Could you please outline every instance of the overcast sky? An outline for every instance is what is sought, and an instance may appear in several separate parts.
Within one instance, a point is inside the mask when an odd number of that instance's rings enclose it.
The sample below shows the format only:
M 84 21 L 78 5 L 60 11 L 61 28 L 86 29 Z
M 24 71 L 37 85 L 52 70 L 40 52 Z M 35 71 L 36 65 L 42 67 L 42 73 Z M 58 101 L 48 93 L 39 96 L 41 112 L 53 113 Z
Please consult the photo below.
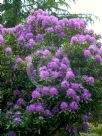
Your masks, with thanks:
M 94 29 L 95 31 L 96 32 L 102 34 L 102 0 L 76 0 L 76 4 L 71 4 L 71 7 L 70 12 L 73 13 L 86 13 L 87 15 L 87 13 L 96 15 L 97 16 L 100 18 L 100 22 L 99 20 L 95 20 L 94 24 L 92 26 L 88 26 Z
M 96 20 L 95 21 L 93 25 L 92 26 L 88 26 L 94 29 L 95 31 L 96 32 L 102 34 L 102 0 L 76 0 L 76 4 L 73 4 L 71 1 L 71 7 L 70 12 L 73 13 L 86 13 L 87 15 L 87 13 L 96 15 L 97 16 L 100 18 L 100 21 Z M 3 0 L 0 0 L 0 2 L 1 4 Z M 69 0 L 65 0 L 68 1 L 69 3 Z

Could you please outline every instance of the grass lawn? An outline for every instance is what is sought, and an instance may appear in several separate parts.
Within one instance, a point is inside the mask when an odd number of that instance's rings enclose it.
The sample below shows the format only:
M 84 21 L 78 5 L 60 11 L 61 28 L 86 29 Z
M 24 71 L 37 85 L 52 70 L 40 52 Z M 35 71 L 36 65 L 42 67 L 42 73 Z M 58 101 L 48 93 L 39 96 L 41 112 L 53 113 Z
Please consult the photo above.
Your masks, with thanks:
M 86 134 L 82 133 L 81 136 L 102 136 L 102 124 L 97 124 L 99 125 L 95 126 L 91 124 L 90 125 L 90 130 L 89 134 Z

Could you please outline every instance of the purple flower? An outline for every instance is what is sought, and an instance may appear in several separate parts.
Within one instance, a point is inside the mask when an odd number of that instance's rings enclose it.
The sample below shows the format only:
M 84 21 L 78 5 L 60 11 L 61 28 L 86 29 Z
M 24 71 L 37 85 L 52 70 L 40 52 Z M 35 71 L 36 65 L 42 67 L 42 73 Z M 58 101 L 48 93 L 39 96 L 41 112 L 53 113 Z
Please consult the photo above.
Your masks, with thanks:
M 38 50 L 34 52 L 35 55 L 39 55 L 43 54 L 43 50 L 41 49 L 42 50 Z
M 65 80 L 61 82 L 61 87 L 66 89 L 67 88 L 69 87 L 69 83 Z
M 52 95 L 53 96 L 58 94 L 58 90 L 57 89 L 53 87 L 53 89 L 52 87 L 49 91 L 50 95 Z
M 47 29 L 46 27 L 46 32 L 49 33 L 54 32 L 54 29 L 52 27 L 48 27 Z
M 4 34 L 8 33 L 9 30 L 7 28 L 3 28 L 2 31 L 2 35 L 6 35 Z
M 69 106 L 72 111 L 76 111 L 78 108 L 78 104 L 74 101 L 72 102 L 71 102 Z
M 26 107 L 26 111 L 29 112 L 35 112 L 35 104 L 30 104 L 30 105 Z
M 38 112 L 43 112 L 44 110 L 44 109 L 42 105 L 43 104 L 37 103 L 39 104 L 35 104 L 35 111 Z
M 22 93 L 18 90 L 14 90 L 13 94 L 14 96 L 18 96 Z
M 5 52 L 12 52 L 12 49 L 10 47 L 6 47 L 5 50 Z
M 39 68 L 40 71 L 44 71 L 42 70 L 46 71 L 47 69 L 47 67 L 45 66 L 43 66 Z
M 3 25 L 1 23 L 0 25 L 0 29 L 3 29 Z
M 81 98 L 84 100 L 88 100 L 91 96 L 90 92 L 88 92 L 90 91 L 86 89 L 82 90 L 85 91 L 81 94 Z
M 51 71 L 50 73 L 52 78 L 58 78 L 59 76 L 59 72 L 55 71 Z
M 71 83 L 71 87 L 74 89 L 80 89 L 78 88 L 82 87 L 82 85 L 78 83 Z
M 86 34 L 93 34 L 95 32 L 91 29 L 85 29 L 84 32 Z
M 42 87 L 38 87 L 34 90 L 37 91 L 40 93 L 42 92 Z
M 84 35 L 78 35 L 78 42 L 80 43 L 84 43 L 85 41 L 86 40 Z
M 55 56 L 59 58 L 63 57 L 62 56 L 62 51 L 61 50 L 57 50 Z
M 60 105 L 60 109 L 62 110 L 66 110 L 68 108 L 68 104 L 66 102 L 62 102 Z
M 20 106 L 16 104 L 15 103 L 14 108 L 18 110 L 20 107 Z
M 43 55 L 48 56 L 52 55 L 50 54 L 52 53 L 48 50 L 46 48 L 43 52 Z
M 16 136 L 16 132 L 14 131 L 9 131 L 7 134 L 7 136 Z
M 25 104 L 25 100 L 23 98 L 19 98 L 16 103 L 18 104 L 16 105 L 24 105 Z
M 91 37 L 90 35 L 86 35 L 86 40 L 92 44 L 96 44 L 96 40 L 95 37 Z
M 100 62 L 98 63 L 102 62 L 102 57 L 100 55 L 96 55 L 95 58 L 96 62 Z
M 80 96 L 75 96 L 74 100 L 75 100 L 78 104 L 80 100 Z
M 52 61 L 57 63 L 58 65 L 60 61 L 58 58 L 54 57 L 53 59 L 52 57 Z
M 20 35 L 18 39 L 19 44 L 20 42 L 24 42 L 25 41 L 25 37 L 22 35 Z
M 41 70 L 40 73 L 40 75 L 39 75 L 42 80 L 43 78 L 43 80 L 48 78 L 49 76 L 49 72 L 46 70 Z
M 7 102 L 7 105 L 8 107 L 13 106 L 13 102 Z
M 89 118 L 88 115 L 83 115 L 82 118 L 84 121 L 88 121 Z
M 38 118 L 39 120 L 43 120 L 45 118 L 43 116 L 39 116 Z
M 23 62 L 22 58 L 18 57 L 17 59 L 16 57 L 16 63 L 22 63 Z
M 20 111 L 16 111 L 15 114 L 15 115 L 19 117 L 21 114 L 21 112 Z
M 54 69 L 58 68 L 58 63 L 53 61 L 52 61 L 48 63 L 48 68 Z
M 50 110 L 45 110 L 44 114 L 47 116 L 51 116 L 52 114 Z
M 35 21 L 35 16 L 30 15 L 27 19 L 27 24 L 29 24 L 29 25 L 33 22 Z
M 17 117 L 13 119 L 13 123 L 18 124 L 22 122 L 22 120 L 18 117 Z
M 60 32 L 59 35 L 61 38 L 65 37 L 65 33 L 64 32 Z
M 25 37 L 27 38 L 25 39 L 29 39 L 33 37 L 33 33 L 29 32 L 30 33 L 26 33 Z
M 73 36 L 71 39 L 70 45 L 73 45 L 78 42 L 78 40 L 77 36 Z
M 32 57 L 29 55 L 24 59 L 28 62 L 32 62 Z
M 13 112 L 11 111 L 7 111 L 6 114 L 7 115 L 9 116 L 13 114 Z
M 59 112 L 58 106 L 57 108 L 56 106 L 52 108 L 51 112 L 54 114 Z
M 36 37 L 36 39 L 38 42 L 42 42 L 43 40 L 43 35 L 42 34 L 38 34 Z
M 94 78 L 93 77 L 89 77 L 85 75 L 84 74 L 83 79 L 90 84 L 93 84 L 94 82 Z
M 91 55 L 91 54 L 90 50 L 85 50 L 84 53 L 85 58 L 86 57 L 90 57 Z
M 61 62 L 66 65 L 70 64 L 69 63 L 69 59 L 67 57 L 63 57 Z
M 92 52 L 96 52 L 97 48 L 96 45 L 90 45 L 88 49 Z
M 54 29 L 55 29 L 56 32 L 58 32 L 62 31 L 63 27 L 62 29 L 62 26 L 57 24 Z
M 88 132 L 89 130 L 89 125 L 87 124 L 83 124 L 82 127 L 85 132 Z
M 61 63 L 60 70 L 62 71 L 66 71 L 67 70 L 67 66 L 65 64 Z
M 35 45 L 35 41 L 33 39 L 29 39 L 28 47 L 29 45 L 29 47 L 33 47 Z
M 94 82 L 94 78 L 92 77 L 88 77 L 87 81 L 89 84 L 93 84 Z
M 49 24 L 49 16 L 45 16 L 42 22 L 42 26 L 45 27 Z
M 71 129 L 72 133 L 74 133 L 76 135 L 78 131 L 78 129 L 74 127 L 74 128 Z
M 37 91 L 36 90 L 32 92 L 32 98 L 35 99 L 40 97 L 42 95 Z
M 74 75 L 72 71 L 68 71 L 66 74 L 66 79 L 71 80 L 74 78 Z
M 0 44 L 3 44 L 4 43 L 4 39 L 2 35 L 0 35 Z
M 72 89 L 70 87 L 67 91 L 67 96 L 70 97 L 75 97 L 76 96 L 76 92 Z
M 47 87 L 43 87 L 42 92 L 44 94 L 48 95 L 49 93 L 49 88 Z

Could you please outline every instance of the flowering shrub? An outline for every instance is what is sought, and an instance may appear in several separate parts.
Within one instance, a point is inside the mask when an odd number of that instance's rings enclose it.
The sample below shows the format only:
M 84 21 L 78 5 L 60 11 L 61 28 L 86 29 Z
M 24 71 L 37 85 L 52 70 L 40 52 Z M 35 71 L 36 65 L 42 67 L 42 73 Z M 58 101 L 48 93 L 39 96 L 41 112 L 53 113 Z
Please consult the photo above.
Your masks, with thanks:
M 99 40 L 101 35 L 97 35 L 91 30 L 86 29 L 86 21 L 79 19 L 69 19 L 65 18 L 60 20 L 54 16 L 49 15 L 45 12 L 41 10 L 33 11 L 32 10 L 31 14 L 27 19 L 24 24 L 20 24 L 12 28 L 4 28 L 1 24 L 0 27 L 0 69 L 1 77 L 0 81 L 1 107 L 1 119 L 0 123 L 1 131 L 1 135 L 15 136 L 18 135 L 31 135 L 52 136 L 61 131 L 65 135 L 79 135 L 79 132 L 82 131 L 88 132 L 89 128 L 87 122 L 90 116 L 95 120 L 95 109 L 98 110 L 97 106 L 100 107 L 101 94 L 102 90 L 102 44 Z

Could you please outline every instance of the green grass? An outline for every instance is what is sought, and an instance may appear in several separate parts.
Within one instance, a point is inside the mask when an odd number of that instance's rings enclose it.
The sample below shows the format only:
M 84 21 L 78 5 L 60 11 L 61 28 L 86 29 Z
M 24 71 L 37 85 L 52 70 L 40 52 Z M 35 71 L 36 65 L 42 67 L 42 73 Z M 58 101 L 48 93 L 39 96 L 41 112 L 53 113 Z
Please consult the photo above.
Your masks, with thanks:
M 98 124 L 97 126 L 90 124 L 90 132 L 87 134 L 82 133 L 81 136 L 102 136 L 102 124 Z
M 97 134 L 91 133 L 89 134 L 81 134 L 81 136 L 100 136 Z

